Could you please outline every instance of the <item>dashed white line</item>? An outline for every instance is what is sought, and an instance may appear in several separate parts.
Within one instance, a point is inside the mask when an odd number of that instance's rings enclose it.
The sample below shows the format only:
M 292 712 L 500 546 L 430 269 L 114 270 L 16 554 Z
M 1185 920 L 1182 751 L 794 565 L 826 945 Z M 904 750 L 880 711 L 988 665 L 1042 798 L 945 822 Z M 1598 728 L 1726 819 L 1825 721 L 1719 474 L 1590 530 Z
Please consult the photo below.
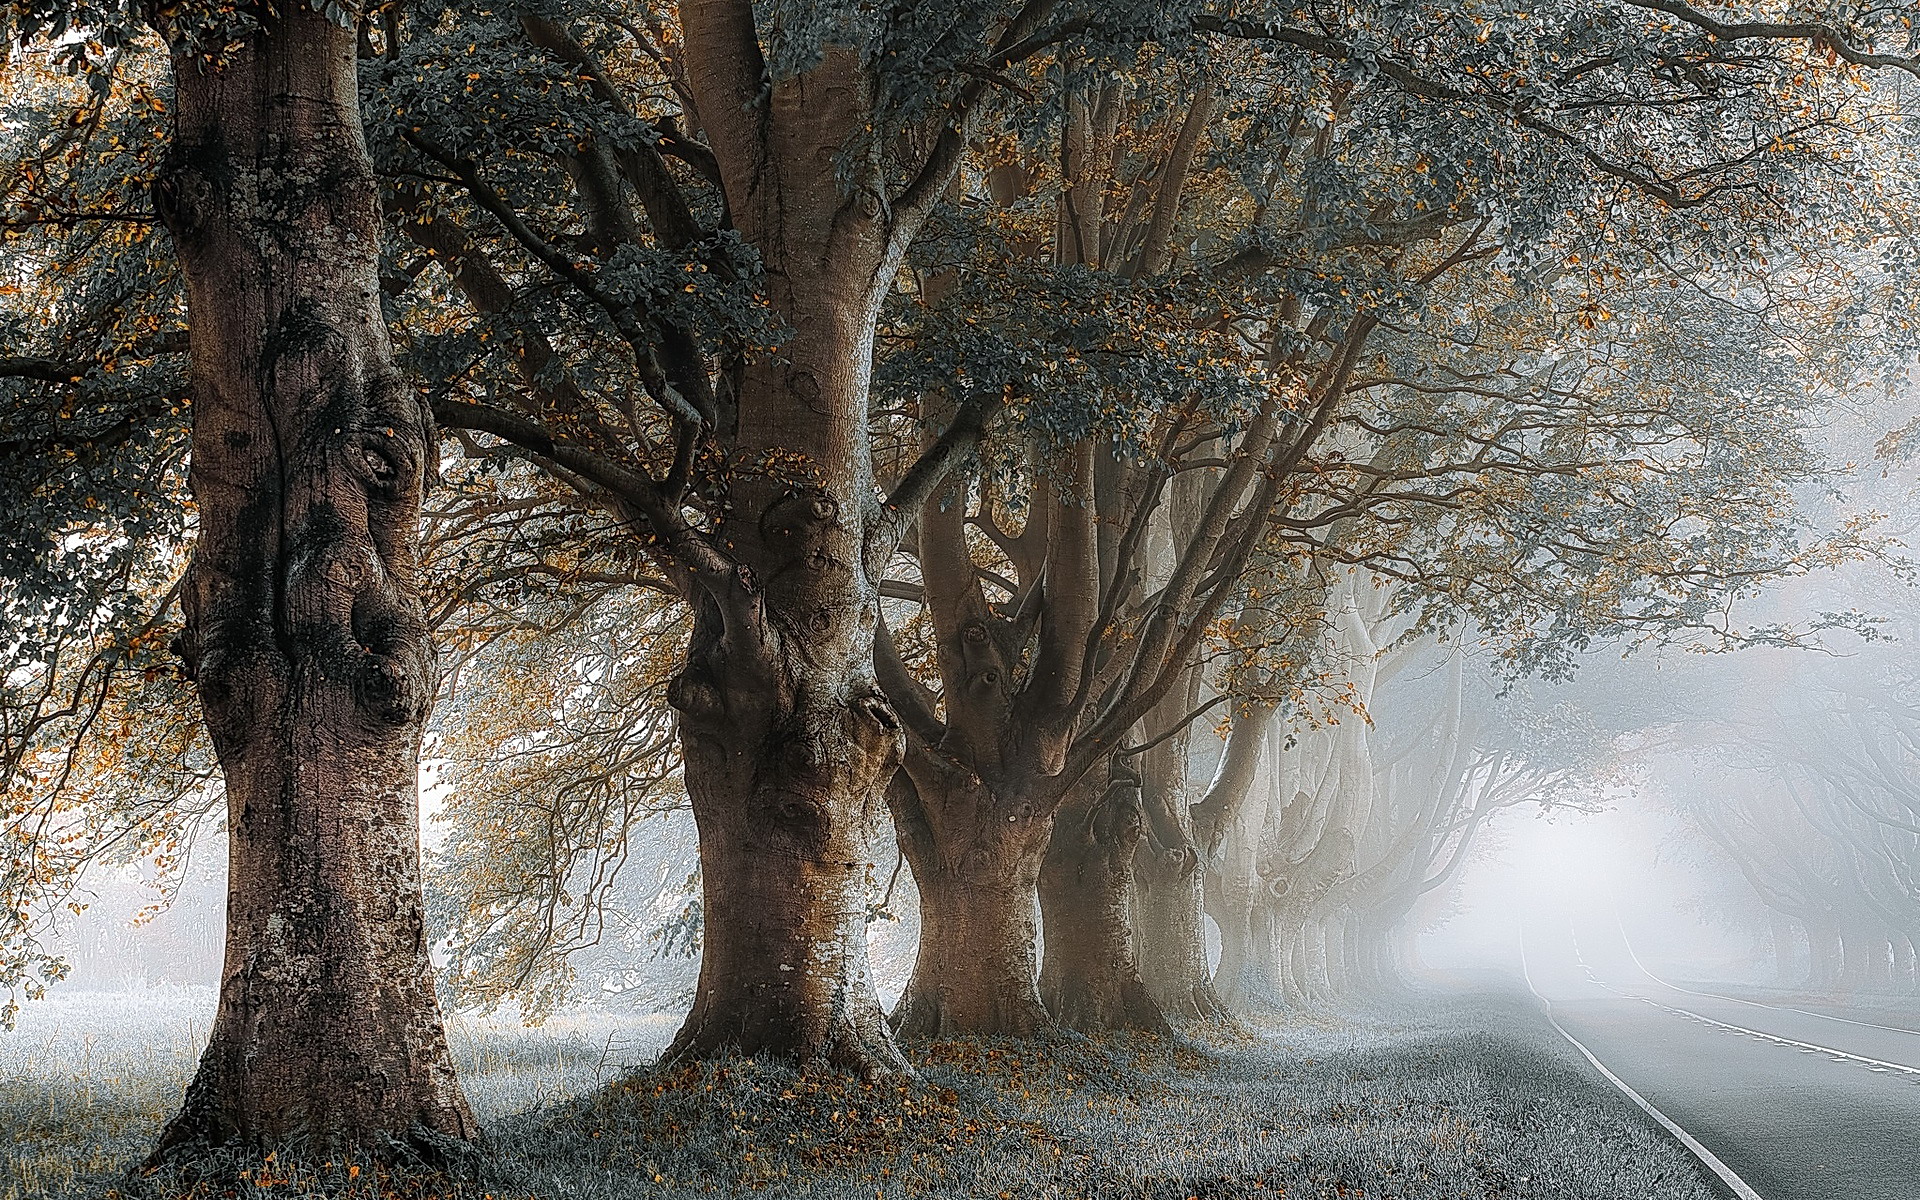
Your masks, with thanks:
M 1820 1044 L 1801 1041 L 1717 1020 L 1691 1010 L 1665 1004 L 1644 996 L 1635 996 L 1596 979 L 1601 986 L 1625 998 L 1635 999 L 1672 1014 L 1688 1018 L 1711 1027 L 1747 1035 L 1807 1053 L 1825 1054 L 1838 1061 L 1850 1061 L 1860 1063 L 1881 1071 L 1895 1071 L 1914 1076 L 1920 1076 L 1920 1068 L 1859 1055 Z
M 1920 1036 L 1920 1030 L 1865 1021 L 1789 1006 L 1772 1005 L 1757 1001 L 1681 987 L 1652 972 L 1640 959 L 1620 920 L 1616 904 L 1615 916 L 1621 939 L 1636 967 L 1644 974 L 1658 984 L 1676 992 L 1781 1012 L 1791 1012 L 1832 1022 L 1896 1033 Z
M 1716 1020 L 1691 1010 L 1666 1005 L 1647 997 L 1633 995 L 1598 979 L 1581 954 L 1576 939 L 1574 952 L 1591 980 L 1600 986 L 1628 998 L 1637 999 L 1674 1014 L 1688 1017 L 1713 1026 L 1750 1035 L 1765 1040 L 1799 1049 L 1806 1053 L 1826 1053 L 1838 1060 L 1848 1060 L 1868 1064 L 1871 1068 L 1896 1071 L 1920 1077 L 1920 1068 L 1859 1055 L 1816 1043 L 1805 1042 Z M 1679 993 L 1729 1001 L 1775 1011 L 1791 1011 L 1832 1021 L 1891 1032 L 1912 1034 L 1916 1031 L 1835 1017 L 1688 989 L 1671 983 L 1651 971 L 1638 957 L 1618 918 L 1616 910 L 1616 922 L 1622 941 L 1637 968 L 1656 984 Z

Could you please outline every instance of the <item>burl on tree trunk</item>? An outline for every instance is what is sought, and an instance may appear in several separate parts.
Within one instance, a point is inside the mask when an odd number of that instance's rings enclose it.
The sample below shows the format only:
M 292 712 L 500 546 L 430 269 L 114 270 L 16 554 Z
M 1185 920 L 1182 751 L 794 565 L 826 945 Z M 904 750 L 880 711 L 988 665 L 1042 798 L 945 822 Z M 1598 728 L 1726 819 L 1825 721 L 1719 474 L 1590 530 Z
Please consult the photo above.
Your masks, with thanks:
M 867 872 L 882 790 L 900 758 L 902 734 L 897 719 L 863 663 L 878 600 L 869 582 L 850 605 L 837 594 L 846 578 L 805 569 L 820 560 L 842 564 L 863 581 L 857 521 L 845 519 L 840 500 L 826 490 L 801 489 L 780 500 L 745 507 L 762 518 L 736 540 L 732 551 L 760 568 L 741 567 L 732 613 L 709 601 L 699 611 L 686 666 L 671 684 L 670 699 L 680 714 L 686 781 L 699 831 L 704 903 L 703 952 L 694 1005 L 667 1056 L 770 1052 L 873 1074 L 909 1070 L 888 1029 L 869 970 L 866 944 Z
M 295 2 L 210 67 L 198 50 L 175 49 L 174 141 L 154 197 L 181 259 L 191 319 L 192 479 L 200 529 L 184 592 L 181 650 L 222 768 L 229 812 L 230 885 L 225 957 L 217 1016 L 182 1110 L 161 1135 L 154 1161 L 184 1158 L 213 1147 L 291 1147 L 310 1154 L 370 1153 L 443 1162 L 478 1134 L 446 1048 L 424 935 L 418 848 L 417 762 L 422 726 L 436 692 L 436 664 L 418 593 L 416 528 L 424 480 L 432 468 L 433 432 L 423 405 L 395 374 L 378 296 L 378 197 L 359 122 L 354 34 Z

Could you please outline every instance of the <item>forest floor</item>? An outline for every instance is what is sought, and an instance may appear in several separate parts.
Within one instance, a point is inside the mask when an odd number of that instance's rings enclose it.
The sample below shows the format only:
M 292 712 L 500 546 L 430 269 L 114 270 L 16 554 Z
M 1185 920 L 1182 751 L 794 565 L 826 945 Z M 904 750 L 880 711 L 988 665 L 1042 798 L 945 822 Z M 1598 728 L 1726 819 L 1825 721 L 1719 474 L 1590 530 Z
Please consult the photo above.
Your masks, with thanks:
M 1296 1014 L 1237 1029 L 1195 1030 L 1176 1044 L 1150 1038 L 1032 1042 L 953 1041 L 913 1047 L 920 1080 L 876 1085 L 754 1061 L 678 1069 L 621 1066 L 654 1053 L 673 1029 L 670 1018 L 569 1014 L 541 1028 L 458 1020 L 451 1034 L 469 1094 L 492 1139 L 482 1182 L 462 1189 L 375 1172 L 306 1174 L 269 1167 L 245 1183 L 189 1188 L 177 1180 L 130 1183 L 125 1173 L 153 1139 L 191 1073 L 210 1009 L 209 996 L 65 996 L 29 1008 L 18 1031 L 0 1034 L 0 1200 L 321 1195 L 367 1198 L 471 1195 L 476 1200 L 640 1200 L 742 1195 L 835 1200 L 902 1197 L 1196 1200 L 1269 1196 L 1382 1200 L 1706 1200 L 1715 1194 L 1692 1159 L 1586 1068 L 1521 998 L 1494 993 L 1420 996 L 1362 1015 Z

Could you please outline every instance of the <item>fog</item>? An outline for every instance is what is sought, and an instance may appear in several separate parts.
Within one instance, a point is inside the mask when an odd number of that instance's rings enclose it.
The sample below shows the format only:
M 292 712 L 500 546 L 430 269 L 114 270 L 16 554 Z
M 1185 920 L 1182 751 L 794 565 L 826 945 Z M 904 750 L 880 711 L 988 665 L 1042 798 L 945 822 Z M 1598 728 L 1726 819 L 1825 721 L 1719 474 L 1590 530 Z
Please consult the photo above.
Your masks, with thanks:
M 1593 654 L 1567 684 L 1518 683 L 1481 671 L 1479 701 L 1488 713 L 1529 712 L 1524 749 L 1537 753 L 1555 737 L 1578 741 L 1589 757 L 1572 766 L 1551 756 L 1528 777 L 1516 754 L 1480 785 L 1519 780 L 1458 852 L 1461 860 L 1448 882 L 1423 897 L 1405 918 L 1407 977 L 1493 971 L 1521 979 L 1529 964 L 1579 946 L 1584 957 L 1629 955 L 1664 979 L 1899 991 L 1913 988 L 1911 894 L 1899 892 L 1913 866 L 1913 792 L 1902 790 L 1913 750 L 1903 697 L 1895 690 L 1910 651 L 1887 632 L 1872 641 L 1829 637 L 1824 648 Z M 78 897 L 85 910 L 56 924 L 54 946 L 72 963 L 63 990 L 124 992 L 179 988 L 209 993 L 218 982 L 225 878 L 218 828 L 205 829 L 178 877 L 162 877 L 150 862 L 95 866 Z M 627 863 L 603 903 L 615 916 L 601 940 L 570 955 L 577 979 L 563 1002 L 672 1013 L 687 1000 L 698 959 L 659 936 L 684 903 L 693 847 L 690 818 L 679 811 L 636 825 Z M 911 973 L 918 922 L 912 884 L 883 828 L 876 839 L 877 882 L 892 891 L 869 933 L 878 987 L 891 1004 Z M 1366 727 L 1372 739 L 1389 747 L 1455 656 L 1429 652 L 1426 664 L 1377 696 Z M 1311 742 L 1339 726 L 1294 732 L 1289 747 L 1264 759 L 1268 794 Z M 430 789 L 427 855 L 437 854 L 445 826 L 431 817 L 458 797 Z M 1214 770 L 1223 748 L 1217 737 L 1200 737 L 1194 749 L 1197 775 Z M 1310 997 L 1360 1002 L 1373 981 L 1353 980 Z M 1208 918 L 1209 963 L 1221 965 L 1222 930 Z M 1384 808 L 1391 770 L 1375 765 L 1374 798 Z M 1807 905 L 1829 915 L 1829 926 L 1809 929 Z M 1882 611 L 1892 628 L 1910 619 L 1906 609 Z M 1843 732 L 1863 741 L 1848 756 Z

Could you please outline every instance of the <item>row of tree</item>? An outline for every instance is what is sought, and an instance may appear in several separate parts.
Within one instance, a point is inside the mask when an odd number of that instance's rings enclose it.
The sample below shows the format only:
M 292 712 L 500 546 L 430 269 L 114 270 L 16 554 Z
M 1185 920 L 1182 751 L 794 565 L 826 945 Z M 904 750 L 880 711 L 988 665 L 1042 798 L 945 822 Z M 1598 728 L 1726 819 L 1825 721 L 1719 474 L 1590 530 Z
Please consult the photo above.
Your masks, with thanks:
M 4 959 L 10 979 L 46 977 L 31 918 L 102 852 L 177 854 L 199 812 L 225 816 L 231 889 L 220 1009 L 199 1074 L 157 1154 L 289 1141 L 448 1154 L 476 1134 L 440 1033 L 418 859 L 422 738 L 452 772 L 453 861 L 476 864 L 455 938 L 522 983 L 583 927 L 577 869 L 604 875 L 661 789 L 681 789 L 698 825 L 700 977 L 672 1056 L 771 1051 L 873 1073 L 907 1070 L 894 1035 L 1148 1026 L 1219 1009 L 1202 933 L 1208 900 L 1230 948 L 1229 992 L 1327 986 L 1380 969 L 1385 935 L 1444 877 L 1484 812 L 1551 784 L 1550 755 L 1511 765 L 1457 674 L 1405 745 L 1376 745 L 1364 715 L 1388 674 L 1469 629 L 1513 672 L 1558 671 L 1603 638 L 1793 639 L 1725 624 L 1739 594 L 1872 549 L 1859 525 L 1806 529 L 1795 495 L 1822 475 L 1806 415 L 1907 350 L 1911 281 L 1881 256 L 1907 234 L 1905 93 L 1873 72 L 1919 73 L 1896 13 L 1734 22 L 1674 0 L 1591 0 L 1557 6 L 1080 4 L 391 7 L 166 6 L 137 14 L 25 0 L 17 27 L 45 38 L 6 66 L 4 491 Z M 866 961 L 873 831 L 888 812 L 921 900 L 920 960 L 890 1026 Z M 1215 712 L 1232 726 L 1213 784 L 1191 779 L 1193 722 Z
M 1753 687 L 1691 746 L 1698 774 L 1682 816 L 1744 882 L 1748 903 L 1759 910 L 1781 983 L 1823 989 L 1911 990 L 1920 985 L 1915 958 L 1920 929 L 1920 892 L 1914 885 L 1920 854 L 1915 715 L 1908 700 L 1911 656 L 1896 644 L 1830 660 L 1774 665 L 1792 684 L 1784 689 Z

